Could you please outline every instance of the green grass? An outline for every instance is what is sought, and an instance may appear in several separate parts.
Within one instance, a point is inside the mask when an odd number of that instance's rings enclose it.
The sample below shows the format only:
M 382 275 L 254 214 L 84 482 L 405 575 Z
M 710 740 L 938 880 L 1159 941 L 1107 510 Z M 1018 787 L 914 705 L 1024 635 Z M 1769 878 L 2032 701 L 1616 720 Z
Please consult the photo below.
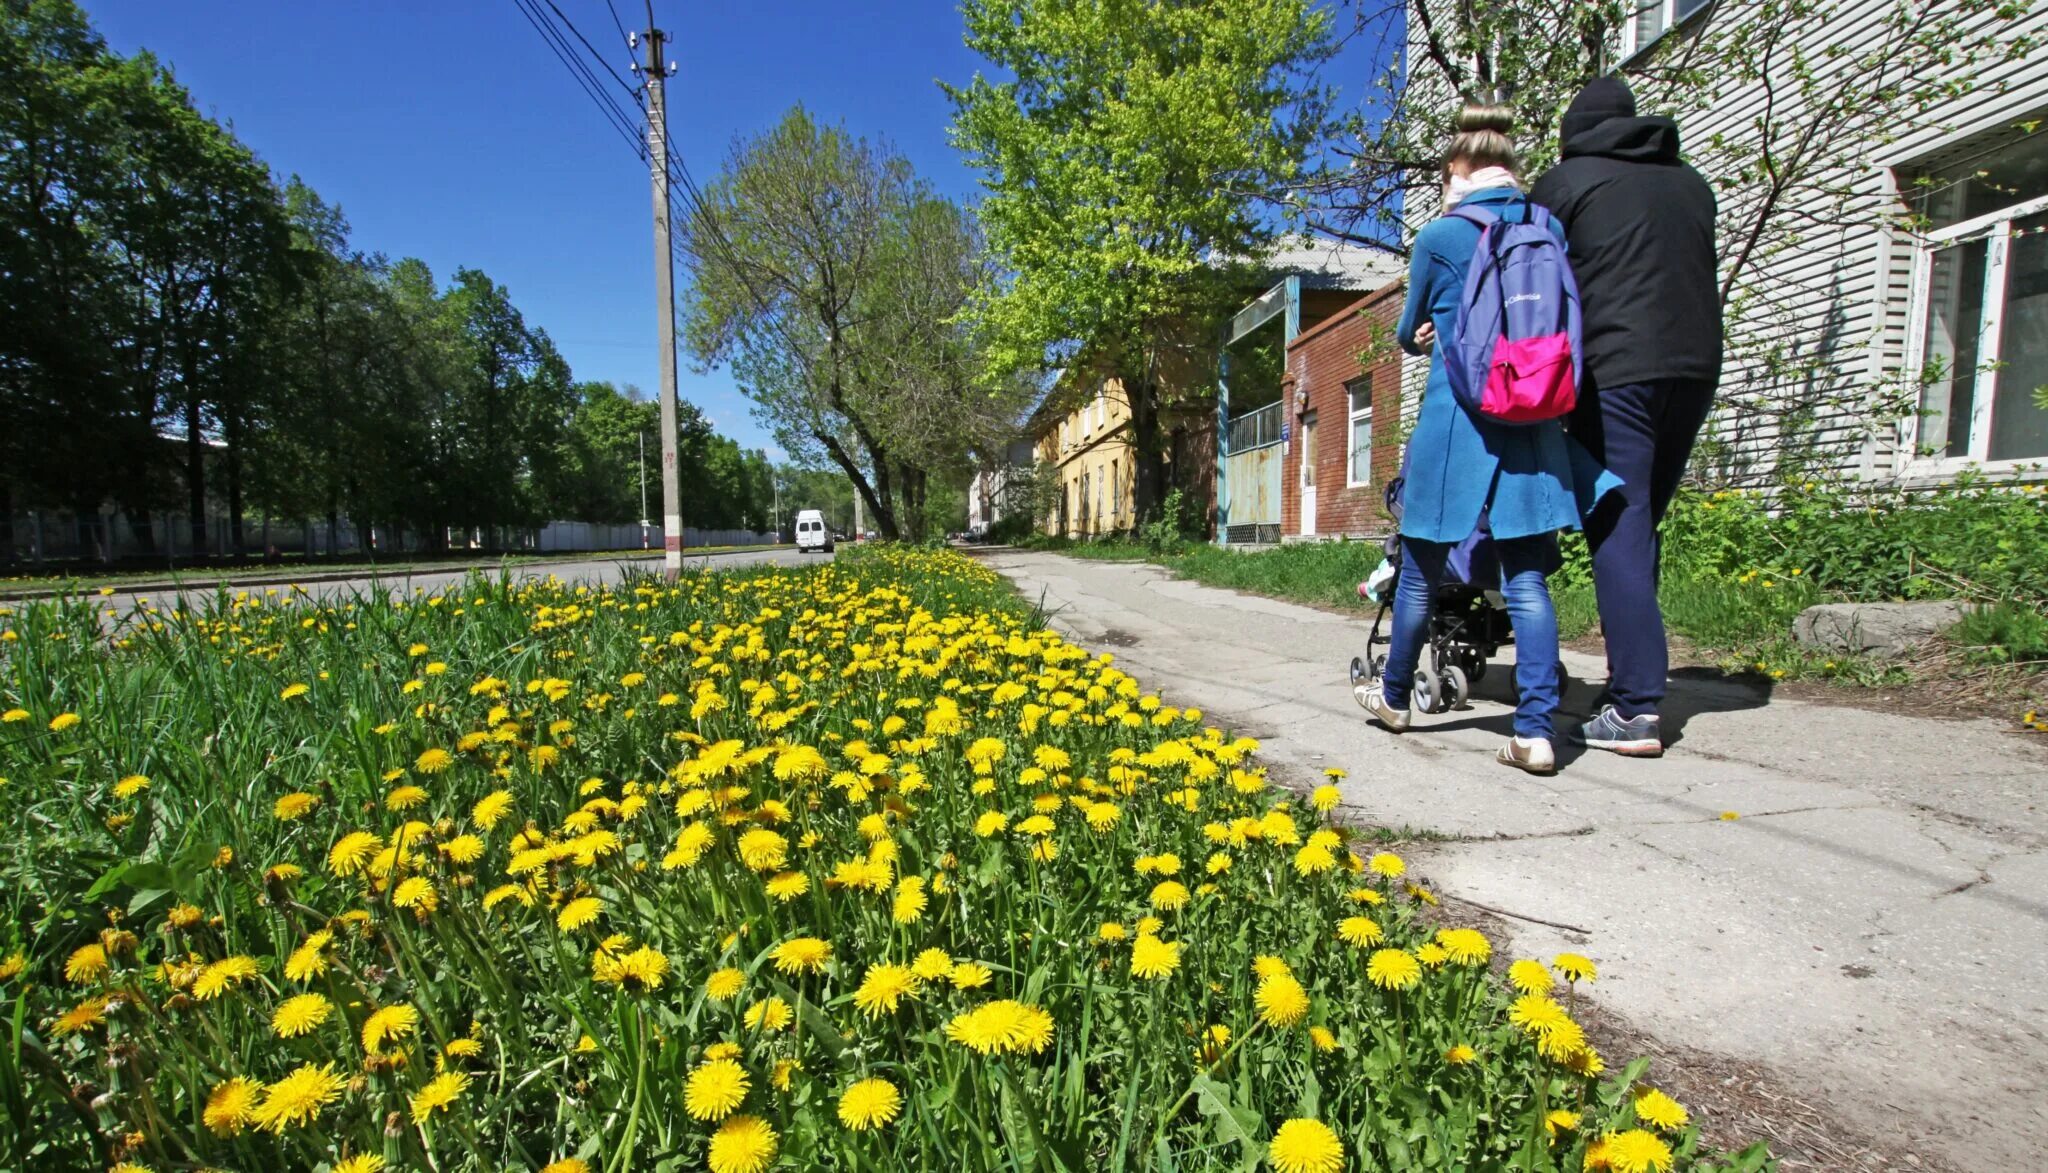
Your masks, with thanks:
M 1368 607 L 1357 595 L 1357 585 L 1378 566 L 1384 555 L 1377 543 L 1344 541 L 1289 544 L 1248 553 L 1206 544 L 1191 544 L 1174 551 L 1156 554 L 1141 544 L 1124 541 L 1067 544 L 1062 551 L 1074 556 L 1102 560 L 1154 560 L 1174 570 L 1177 575 L 1208 585 L 1315 605 L 1361 610 Z

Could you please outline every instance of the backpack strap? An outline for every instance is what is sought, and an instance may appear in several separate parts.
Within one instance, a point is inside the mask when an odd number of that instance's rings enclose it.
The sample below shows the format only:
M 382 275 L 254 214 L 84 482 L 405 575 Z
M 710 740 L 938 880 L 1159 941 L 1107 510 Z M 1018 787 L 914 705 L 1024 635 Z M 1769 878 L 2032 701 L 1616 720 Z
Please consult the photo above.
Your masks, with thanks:
M 1499 217 L 1487 208 L 1467 202 L 1454 207 L 1445 214 L 1452 217 L 1463 219 L 1479 227 L 1482 231 L 1500 221 Z

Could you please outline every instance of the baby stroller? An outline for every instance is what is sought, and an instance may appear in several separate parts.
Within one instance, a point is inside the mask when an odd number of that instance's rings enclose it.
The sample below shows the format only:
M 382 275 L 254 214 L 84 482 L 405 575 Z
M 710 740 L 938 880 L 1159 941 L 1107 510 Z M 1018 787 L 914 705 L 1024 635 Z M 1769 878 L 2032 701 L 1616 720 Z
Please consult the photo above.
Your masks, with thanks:
M 1483 514 L 1477 530 L 1453 548 L 1447 561 L 1447 580 L 1435 589 L 1426 645 L 1413 680 L 1413 705 L 1419 712 L 1439 713 L 1463 706 L 1469 698 L 1471 685 L 1483 677 L 1490 657 L 1513 640 L 1511 624 L 1500 589 L 1500 568 Z M 1384 540 L 1385 560 L 1358 589 L 1361 597 L 1379 605 L 1364 658 L 1353 657 L 1350 667 L 1351 684 L 1379 687 L 1387 659 L 1381 629 L 1390 613 L 1403 555 L 1398 533 Z M 1388 513 L 1398 522 L 1402 515 L 1402 494 L 1405 478 L 1398 477 L 1388 484 L 1385 496 Z

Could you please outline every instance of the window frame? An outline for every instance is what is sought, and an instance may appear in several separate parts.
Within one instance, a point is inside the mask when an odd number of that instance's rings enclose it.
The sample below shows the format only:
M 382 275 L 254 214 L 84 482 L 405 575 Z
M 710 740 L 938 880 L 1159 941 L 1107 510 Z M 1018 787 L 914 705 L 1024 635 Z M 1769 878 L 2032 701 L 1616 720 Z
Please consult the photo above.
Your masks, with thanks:
M 1372 474 L 1372 446 L 1374 375 L 1369 372 L 1344 383 L 1344 389 L 1347 397 L 1346 460 L 1346 488 L 1369 488 L 1373 485 Z M 1354 479 L 1355 465 L 1355 447 L 1354 438 L 1357 424 L 1362 419 L 1366 422 L 1368 439 L 1366 447 L 1366 475 L 1364 480 Z M 1363 389 L 1365 407 L 1361 410 L 1356 408 L 1357 398 L 1354 387 Z
M 2048 212 L 2048 196 L 2043 194 L 1938 230 L 1916 234 L 1912 241 L 1905 365 L 1907 386 L 1915 390 L 1914 404 L 1901 426 L 1902 449 L 1905 455 L 1904 476 L 1949 479 L 1971 468 L 1993 475 L 2030 470 L 2048 462 L 2048 455 L 1990 460 L 1989 455 L 1998 379 L 2003 362 L 2003 318 L 2009 286 L 2007 276 L 2012 250 L 2014 221 Z M 1968 451 L 1962 455 L 1923 452 L 1922 437 L 1928 421 L 1921 404 L 1935 252 L 1981 238 L 1987 240 L 1982 309 L 1978 324 L 1979 367 L 1973 380 Z
M 1681 17 L 1677 13 L 1679 0 L 1645 0 L 1628 9 L 1620 30 L 1621 59 L 1625 63 L 1632 62 L 1674 31 L 1709 12 L 1716 4 L 1718 0 L 1701 0 L 1693 10 Z M 1660 16 L 1660 30 L 1646 41 L 1639 41 L 1636 29 L 1639 15 L 1654 8 Z

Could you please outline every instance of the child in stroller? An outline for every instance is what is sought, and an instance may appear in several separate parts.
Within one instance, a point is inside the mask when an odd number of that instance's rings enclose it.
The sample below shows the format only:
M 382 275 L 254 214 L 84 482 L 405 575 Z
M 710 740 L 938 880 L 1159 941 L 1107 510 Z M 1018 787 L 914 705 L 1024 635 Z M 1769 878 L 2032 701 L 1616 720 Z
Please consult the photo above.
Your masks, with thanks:
M 1499 587 L 1501 572 L 1483 517 L 1479 529 L 1453 548 L 1447 561 L 1449 576 L 1433 593 L 1427 648 L 1413 680 L 1413 704 L 1420 712 L 1437 713 L 1465 706 L 1472 685 L 1484 675 L 1489 658 L 1513 640 L 1511 622 Z M 1398 532 L 1384 540 L 1385 560 L 1358 588 L 1361 598 L 1379 605 L 1364 657 L 1351 660 L 1350 677 L 1354 690 L 1380 688 L 1386 660 L 1382 630 L 1390 611 L 1403 555 Z M 1387 511 L 1399 523 L 1404 478 L 1395 478 L 1384 492 Z

